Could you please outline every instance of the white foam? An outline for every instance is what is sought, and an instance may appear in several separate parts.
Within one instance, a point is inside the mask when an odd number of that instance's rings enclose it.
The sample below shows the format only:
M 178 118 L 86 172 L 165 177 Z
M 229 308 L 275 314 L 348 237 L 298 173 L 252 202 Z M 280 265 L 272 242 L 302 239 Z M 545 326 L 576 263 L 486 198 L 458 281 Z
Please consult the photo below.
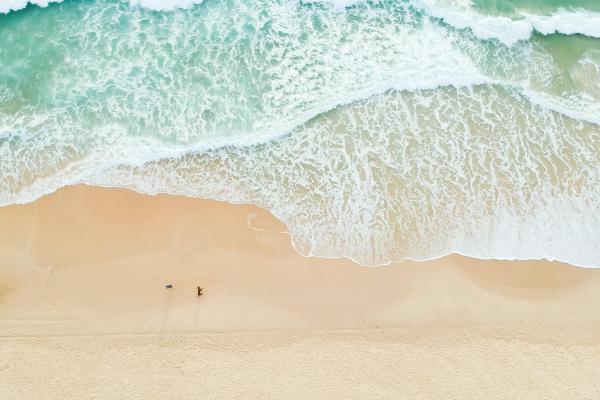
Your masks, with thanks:
M 547 35 L 558 33 L 567 35 L 580 34 L 592 37 L 600 37 L 600 14 L 583 10 L 559 10 L 551 15 L 539 15 L 528 13 L 520 13 L 516 20 L 505 16 L 490 16 L 481 14 L 473 10 L 471 1 L 467 0 L 448 1 L 444 0 L 414 0 L 410 2 L 416 7 L 432 17 L 440 19 L 446 23 L 459 29 L 469 29 L 478 37 L 484 39 L 496 39 L 506 45 L 511 46 L 520 41 L 529 39 L 534 31 Z M 363 0 L 309 0 L 316 2 L 323 2 L 331 4 L 337 9 L 343 9 Z
M 181 8 L 189 8 L 195 5 L 202 3 L 203 0 L 129 0 L 131 5 L 138 5 L 150 9 L 160 11 L 168 11 Z M 46 7 L 51 3 L 59 3 L 64 0 L 0 0 L 0 13 L 6 13 L 19 10 L 24 8 L 29 4 L 36 5 L 42 7 Z
M 320 0 L 304 0 L 305 3 L 327 3 L 332 5 L 335 9 L 340 10 L 341 10 L 354 4 L 359 3 L 364 0 L 324 0 L 326 1 Z
M 182 8 L 190 8 L 195 5 L 200 4 L 204 1 L 202 0 L 129 0 L 130 4 L 134 5 L 138 5 L 150 9 L 160 11 L 167 11 Z
M 0 13 L 7 13 L 12 11 L 16 11 L 25 8 L 29 4 L 33 4 L 42 7 L 47 7 L 51 3 L 56 3 L 64 1 L 62 0 L 2 0 L 0 3 Z
M 566 95 L 560 97 L 529 89 L 525 89 L 521 91 L 529 101 L 545 109 L 554 111 L 572 118 L 600 125 L 600 102 L 595 98 L 581 93 Z
M 591 97 L 595 98 L 598 103 L 600 103 L 600 50 L 587 50 L 569 72 L 570 77 L 579 91 Z
M 600 37 L 600 14 L 583 10 L 559 10 L 553 14 L 545 16 L 526 13 L 521 13 L 518 20 L 503 16 L 489 16 L 478 13 L 468 4 L 442 4 L 437 0 L 414 0 L 413 4 L 432 17 L 438 18 L 450 25 L 460 29 L 468 28 L 478 37 L 485 39 L 496 39 L 506 45 L 510 46 L 520 41 L 529 39 L 534 31 L 547 35 L 557 33 L 568 35 L 581 34 L 592 37 Z
M 532 32 L 533 28 L 530 23 L 523 21 L 515 21 L 507 17 L 499 17 L 485 16 L 477 13 L 471 8 L 470 4 L 463 4 L 443 5 L 434 0 L 415 0 L 413 4 L 427 14 L 433 17 L 441 19 L 446 23 L 460 29 L 468 28 L 477 36 L 483 39 L 499 39 L 503 44 L 512 45 L 518 41 L 529 38 Z
M 348 257 L 364 265 L 380 265 L 407 259 L 425 260 L 451 253 L 460 253 L 482 258 L 519 259 L 546 258 L 588 267 L 600 267 L 600 217 L 597 184 L 600 175 L 597 152 L 592 151 L 600 138 L 600 127 L 576 123 L 555 113 L 530 106 L 527 102 L 499 87 L 486 85 L 472 88 L 390 93 L 336 109 L 324 116 L 295 129 L 294 134 L 259 148 L 223 147 L 201 155 L 191 154 L 187 148 L 174 149 L 120 135 L 118 125 L 105 127 L 99 136 L 114 135 L 115 147 L 99 148 L 82 162 L 71 164 L 54 176 L 44 177 L 11 199 L 8 193 L 1 193 L 0 201 L 31 201 L 62 186 L 78 183 L 132 188 L 146 194 L 169 193 L 259 205 L 268 209 L 288 225 L 295 248 L 305 256 Z
M 581 34 L 586 36 L 600 38 L 600 13 L 594 13 L 582 10 L 576 11 L 569 11 L 563 10 L 549 16 L 542 16 L 530 14 L 522 14 L 527 22 L 531 24 L 536 31 L 545 35 L 556 33 L 567 34 L 565 35 Z
M 295 248 L 305 256 L 348 257 L 364 265 L 380 265 L 407 259 L 425 260 L 451 253 L 461 253 L 482 258 L 519 259 L 551 259 L 588 267 L 600 267 L 600 216 L 598 155 L 593 150 L 600 137 L 600 127 L 575 122 L 558 114 L 533 107 L 526 101 L 499 87 L 486 86 L 457 89 L 449 88 L 423 92 L 389 93 L 338 109 L 295 130 L 294 134 L 263 147 L 251 149 L 224 148 L 202 155 L 192 155 L 131 168 L 125 165 L 89 176 L 86 182 L 99 185 L 129 187 L 149 195 L 164 192 L 238 203 L 251 203 L 269 209 L 288 226 Z
M 413 5 L 435 18 L 439 18 L 448 24 L 460 29 L 469 29 L 477 36 L 483 39 L 496 39 L 505 44 L 510 46 L 520 41 L 529 39 L 534 31 L 547 35 L 557 33 L 568 35 L 581 34 L 586 36 L 600 38 L 600 14 L 583 10 L 560 10 L 553 14 L 548 16 L 525 13 L 520 14 L 521 18 L 517 19 L 501 16 L 488 16 L 478 13 L 472 9 L 469 1 L 454 2 L 449 5 L 445 3 L 441 4 L 438 0 L 412 0 Z M 190 8 L 203 2 L 203 0 L 129 0 L 130 4 L 154 10 L 161 11 Z M 64 0 L 5 0 L 0 3 L 0 13 L 6 13 L 24 8 L 29 4 L 45 7 L 52 3 L 58 3 Z M 343 9 L 363 0 L 323 0 L 331 4 L 337 9 Z M 322 0 L 308 0 L 308 2 L 318 2 Z
M 219 7 L 160 29 L 161 36 L 129 17 L 132 32 L 121 37 L 103 29 L 102 13 L 89 13 L 82 25 L 67 26 L 64 34 L 82 45 L 54 67 L 51 87 L 46 89 L 63 96 L 42 108 L 32 105 L 0 115 L 0 137 L 11 145 L 1 146 L 0 205 L 29 202 L 64 185 L 79 183 L 133 188 L 146 193 L 163 192 L 261 205 L 288 224 L 296 248 L 304 255 L 351 258 L 365 265 L 377 265 L 408 258 L 427 259 L 455 251 L 488 258 L 552 258 L 584 266 L 599 265 L 598 157 L 595 151 L 600 140 L 600 127 L 573 120 L 545 109 L 564 109 L 564 104 L 538 102 L 546 107 L 534 107 L 515 93 L 528 87 L 528 77 L 505 83 L 512 88 L 490 85 L 496 81 L 484 76 L 458 40 L 485 45 L 424 18 L 422 25 L 399 19 L 382 25 L 375 9 L 362 24 L 348 25 L 344 14 L 325 12 L 318 16 L 327 19 L 327 29 L 298 42 L 299 30 L 311 27 L 310 21 L 287 5 L 268 8 L 279 41 L 272 52 L 260 40 L 252 43 L 253 55 L 233 51 L 220 41 L 210 58 L 186 58 L 207 41 L 189 34 L 203 31 L 201 17 L 209 19 L 212 31 L 227 34 L 230 27 L 262 26 L 261 11 L 252 9 L 242 18 L 228 18 Z M 264 71 L 269 78 L 266 92 L 241 84 L 241 73 L 250 69 Z M 597 74 L 592 53 L 577 72 L 584 83 Z M 208 85 L 195 85 L 192 79 L 219 76 Z M 510 59 L 526 53 L 500 46 Z M 248 99 L 262 102 L 248 113 Z M 225 123 L 248 116 L 239 126 Z M 252 149 L 244 146 L 279 139 Z M 0 90 L 0 102 L 13 95 Z M 205 109 L 215 115 L 204 122 Z M 78 117 L 92 112 L 94 121 Z M 524 66 L 536 60 L 524 56 Z M 234 134 L 222 133 L 234 125 Z M 253 85 L 251 74 L 243 83 Z M 237 68 L 239 61 L 252 68 Z
M 236 43 L 214 47 L 219 57 L 213 57 L 211 51 L 204 51 L 206 57 L 179 64 L 193 54 L 200 54 L 191 32 L 205 30 L 203 18 L 211 21 L 211 28 L 226 37 L 235 24 L 259 23 L 261 10 L 250 9 L 239 21 L 226 15 L 226 8 L 210 9 L 199 18 L 182 19 L 168 29 L 159 29 L 164 36 L 158 41 L 154 25 L 141 27 L 136 17 L 129 18 L 131 29 L 141 34 L 117 35 L 104 27 L 103 13 L 88 13 L 83 20 L 65 26 L 62 34 L 82 44 L 53 69 L 52 86 L 47 90 L 61 95 L 53 99 L 51 111 L 28 107 L 0 115 L 0 138 L 11 138 L 18 147 L 0 146 L 0 160 L 4 161 L 0 178 L 0 204 L 28 202 L 65 184 L 79 181 L 89 174 L 126 160 L 129 165 L 227 146 L 247 146 L 268 141 L 286 134 L 319 114 L 391 89 L 420 90 L 449 85 L 460 87 L 487 82 L 468 57 L 452 46 L 443 27 L 428 21 L 418 28 L 400 22 L 384 25 L 365 23 L 356 27 L 347 23 L 344 15 L 325 13 L 329 26 L 326 32 L 312 34 L 315 39 L 304 42 L 296 40 L 298 28 L 306 24 L 309 14 L 298 14 L 292 7 L 274 5 L 269 10 L 279 32 L 287 32 L 284 36 L 277 34 L 270 39 L 280 43 L 272 49 L 266 48 L 268 41 L 257 39 L 252 48 L 262 55 L 256 58 L 240 57 Z M 268 85 L 239 77 L 247 66 L 264 71 L 271 80 Z M 200 73 L 207 79 L 218 76 L 210 85 L 190 81 Z M 248 97 L 260 101 L 259 109 L 247 110 Z M 145 140 L 126 144 L 128 134 Z M 89 113 L 96 117 L 93 123 L 79 116 Z M 0 101 L 13 95 L 0 89 Z M 165 43 L 189 43 L 166 49 Z M 110 56 L 104 54 L 108 42 L 112 44 Z M 205 119 L 203 111 L 210 111 L 214 116 Z M 136 150 L 123 153 L 122 148 Z M 106 90 L 118 86 L 118 91 Z

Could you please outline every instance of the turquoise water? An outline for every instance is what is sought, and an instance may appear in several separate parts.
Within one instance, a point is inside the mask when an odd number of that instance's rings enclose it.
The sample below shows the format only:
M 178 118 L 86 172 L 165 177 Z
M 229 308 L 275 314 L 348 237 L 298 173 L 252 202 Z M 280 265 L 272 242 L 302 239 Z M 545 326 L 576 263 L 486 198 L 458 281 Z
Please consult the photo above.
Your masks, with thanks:
M 600 13 L 595 2 L 519 1 L 378 1 L 343 3 L 261 0 L 160 2 L 160 11 L 149 1 L 63 1 L 40 7 L 13 0 L 0 17 L 0 206 L 32 201 L 63 186 L 78 183 L 127 187 L 146 193 L 163 192 L 261 205 L 286 222 L 297 250 L 306 256 L 347 257 L 369 266 L 410 258 L 427 259 L 455 252 L 486 258 L 550 258 L 585 266 L 600 266 Z
M 582 9 L 588 11 L 600 12 L 600 2 L 593 0 L 473 0 L 473 7 L 483 14 L 496 15 L 517 16 L 523 12 L 545 15 L 554 13 L 560 10 L 565 10 Z

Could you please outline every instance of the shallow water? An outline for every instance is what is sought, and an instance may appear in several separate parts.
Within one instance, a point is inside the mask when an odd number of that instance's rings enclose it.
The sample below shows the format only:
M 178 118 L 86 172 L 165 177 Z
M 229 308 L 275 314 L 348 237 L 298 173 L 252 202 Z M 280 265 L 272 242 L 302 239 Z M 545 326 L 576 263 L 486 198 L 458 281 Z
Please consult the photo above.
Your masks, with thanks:
M 53 3 L 45 8 L 32 5 L 0 17 L 0 205 L 32 201 L 63 186 L 76 183 L 130 187 L 146 193 L 164 192 L 261 205 L 287 223 L 297 250 L 306 255 L 351 258 L 368 266 L 406 259 L 427 259 L 454 252 L 485 258 L 551 258 L 583 266 L 600 266 L 600 34 L 596 34 L 599 9 L 591 2 L 530 1 L 526 2 L 392 1 L 337 3 L 294 2 L 274 0 L 179 2 L 169 11 L 152 9 L 152 2 L 94 0 Z

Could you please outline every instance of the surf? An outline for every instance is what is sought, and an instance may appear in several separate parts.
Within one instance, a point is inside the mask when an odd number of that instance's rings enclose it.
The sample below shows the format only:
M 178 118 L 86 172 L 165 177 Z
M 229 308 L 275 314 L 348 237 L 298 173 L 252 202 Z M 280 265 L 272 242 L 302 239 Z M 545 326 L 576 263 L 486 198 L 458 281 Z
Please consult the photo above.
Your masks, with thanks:
M 596 38 L 600 38 L 600 13 L 581 9 L 571 10 L 559 9 L 548 15 L 542 15 L 525 12 L 519 12 L 516 16 L 510 17 L 499 15 L 486 15 L 473 10 L 469 3 L 449 6 L 434 0 L 416 0 L 412 3 L 419 9 L 431 16 L 437 18 L 458 29 L 468 29 L 479 38 L 486 40 L 495 39 L 508 46 L 512 46 L 518 42 L 530 39 L 533 34 L 550 35 L 554 34 L 573 35 L 578 34 Z
M 189 8 L 201 3 L 204 0 L 129 0 L 129 3 L 134 6 L 138 5 L 152 10 L 163 11 L 172 11 L 172 10 Z M 45 8 L 54 3 L 62 3 L 64 0 L 4 0 L 0 5 L 0 13 L 7 13 L 24 9 L 29 5 Z
M 0 205 L 30 202 L 61 187 L 79 183 L 130 188 L 147 194 L 168 193 L 257 205 L 268 209 L 288 225 L 295 248 L 305 256 L 347 257 L 365 265 L 381 265 L 405 259 L 425 260 L 454 252 L 485 258 L 549 258 L 584 266 L 598 266 L 599 182 L 600 42 L 592 36 L 532 34 L 509 44 L 448 23 L 410 2 L 386 1 L 337 4 L 262 0 L 239 2 L 216 1 L 159 3 L 172 11 L 149 10 L 158 3 L 97 1 L 72 1 L 0 16 Z

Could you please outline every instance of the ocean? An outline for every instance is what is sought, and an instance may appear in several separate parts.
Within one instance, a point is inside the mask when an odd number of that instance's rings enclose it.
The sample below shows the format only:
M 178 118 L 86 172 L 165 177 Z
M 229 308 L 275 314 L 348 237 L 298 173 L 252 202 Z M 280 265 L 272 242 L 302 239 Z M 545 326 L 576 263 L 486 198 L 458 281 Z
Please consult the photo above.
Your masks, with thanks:
M 49 1 L 0 0 L 0 206 L 31 202 L 62 187 L 79 183 L 128 188 L 147 194 L 167 193 L 257 205 L 270 211 L 287 225 L 294 247 L 304 256 L 345 257 L 373 267 L 407 259 L 424 260 L 456 253 L 487 259 L 550 259 L 585 267 L 600 267 L 600 2 L 596 0 L 383 0 L 379 1 L 207 0 L 83 0 Z

